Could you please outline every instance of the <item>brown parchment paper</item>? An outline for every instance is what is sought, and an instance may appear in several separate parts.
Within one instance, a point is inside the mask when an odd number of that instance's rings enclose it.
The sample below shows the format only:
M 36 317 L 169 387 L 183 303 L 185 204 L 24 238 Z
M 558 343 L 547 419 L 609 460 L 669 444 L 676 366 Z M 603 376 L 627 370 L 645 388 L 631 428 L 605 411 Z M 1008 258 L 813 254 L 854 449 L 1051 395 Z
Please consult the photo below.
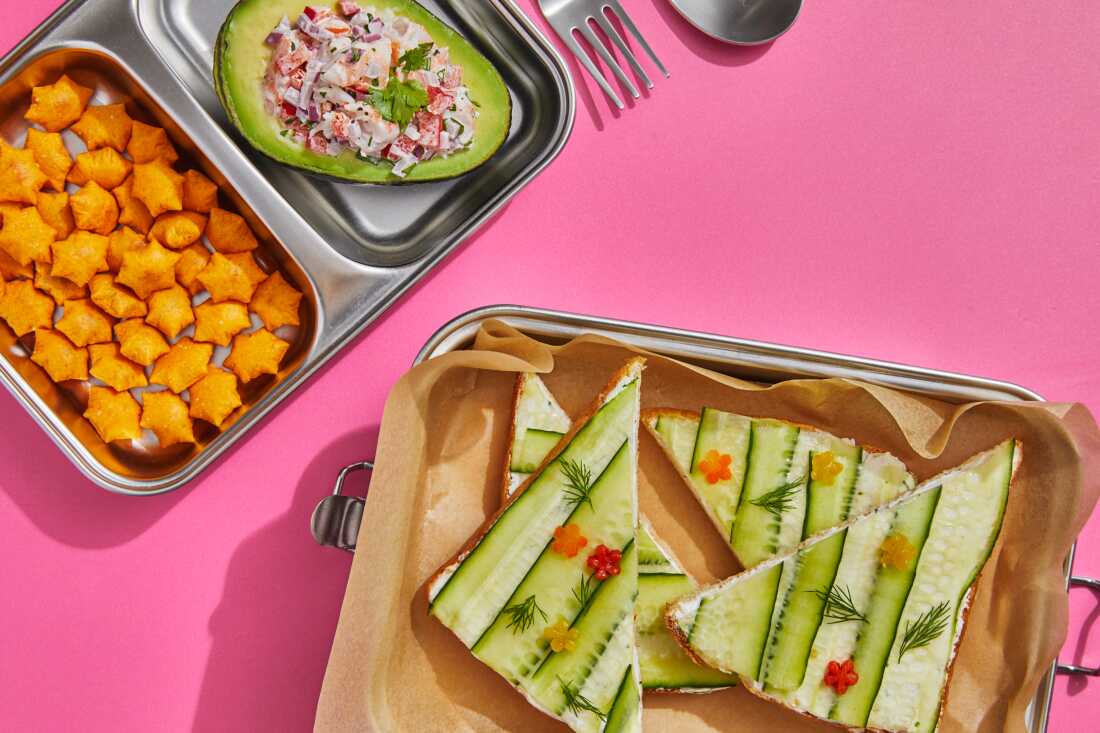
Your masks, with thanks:
M 560 732 L 568 729 L 532 709 L 505 681 L 475 659 L 449 631 L 427 614 L 425 582 L 499 506 L 502 464 L 508 432 L 514 371 L 538 370 L 568 413 L 578 414 L 625 359 L 639 350 L 591 335 L 556 348 L 531 340 L 504 324 L 491 321 L 480 331 L 473 349 L 443 355 L 411 370 L 395 385 L 385 407 L 374 471 L 350 578 L 319 703 L 316 731 L 499 731 Z M 1023 462 L 1009 500 L 1000 541 L 983 574 L 955 668 L 940 729 L 943 733 L 1025 731 L 1024 710 L 1064 639 L 1068 614 L 1061 563 L 1100 494 L 1100 433 L 1087 409 L 1077 404 L 1027 403 L 980 403 L 960 406 L 846 380 L 798 380 L 762 387 L 650 354 L 643 380 L 642 407 L 671 406 L 697 410 L 706 405 L 755 416 L 770 416 L 808 423 L 897 454 L 922 480 L 1012 435 L 1024 443 Z M 738 570 L 725 544 L 644 429 L 640 440 L 639 485 L 641 508 L 691 573 L 703 583 L 721 579 Z M 807 732 L 834 729 L 761 700 L 738 688 L 706 695 L 646 694 L 644 718 L 646 731 Z

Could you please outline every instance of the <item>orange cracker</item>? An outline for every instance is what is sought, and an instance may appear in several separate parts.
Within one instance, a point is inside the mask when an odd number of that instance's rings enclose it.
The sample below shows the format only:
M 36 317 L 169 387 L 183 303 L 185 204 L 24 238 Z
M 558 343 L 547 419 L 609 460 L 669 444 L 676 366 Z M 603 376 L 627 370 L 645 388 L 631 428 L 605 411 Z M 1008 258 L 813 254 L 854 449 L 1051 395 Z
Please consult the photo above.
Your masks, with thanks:
M 143 395 L 143 407 L 140 426 L 153 431 L 162 447 L 166 447 L 179 443 L 195 443 L 192 421 L 188 415 L 188 406 L 179 396 L 167 391 L 146 391 Z
M 69 202 L 69 196 L 66 192 L 56 193 L 40 192 L 37 197 L 36 207 L 44 222 L 54 230 L 56 239 L 63 239 L 69 236 L 75 229 L 75 222 Z
M 125 391 L 118 392 L 109 388 L 95 386 L 90 389 L 88 407 L 84 414 L 102 439 L 106 442 L 121 440 L 135 440 L 141 438 L 141 427 L 139 422 L 141 407 L 131 394 Z
M 204 286 L 198 281 L 197 276 L 205 267 L 209 261 L 211 254 L 201 243 L 196 243 L 180 251 L 181 256 L 175 267 L 176 280 L 187 289 L 191 295 L 196 295 L 204 290 Z
M 174 339 L 185 328 L 195 322 L 195 316 L 191 306 L 191 298 L 187 291 L 179 285 L 173 285 L 172 287 L 155 293 L 148 299 L 148 314 L 145 321 L 159 330 L 170 340 Z
M 63 277 L 56 277 L 51 274 L 51 266 L 40 263 L 34 263 L 34 286 L 41 291 L 46 293 L 54 300 L 57 305 L 61 305 L 64 301 L 85 298 L 88 293 L 86 287 L 78 285 Z
M 178 211 L 182 209 L 183 177 L 162 160 L 157 160 L 152 162 L 134 165 L 132 195 L 143 203 L 154 218 L 167 211 Z
M 50 297 L 36 290 L 30 280 L 19 280 L 7 283 L 0 298 L 0 318 L 6 321 L 17 336 L 22 336 L 38 328 L 48 328 L 52 325 L 55 305 Z
M 235 335 L 251 326 L 251 321 L 247 307 L 239 302 L 231 301 L 216 304 L 208 301 L 195 308 L 196 324 L 194 339 L 198 341 L 213 343 L 222 346 L 228 346 Z
M 104 272 L 108 270 L 106 257 L 108 245 L 107 237 L 85 231 L 78 230 L 63 240 L 52 243 L 52 265 L 51 274 L 56 277 L 64 277 L 81 286 L 86 286 L 97 272 Z
M 32 262 L 51 263 L 51 247 L 57 234 L 43 219 L 35 206 L 29 206 L 4 214 L 3 224 L 0 228 L 0 247 L 17 262 L 24 266 Z
M 119 212 L 117 202 L 113 195 L 94 181 L 90 181 L 70 197 L 70 204 L 76 226 L 80 229 L 90 231 L 106 236 L 114 230 L 118 222 Z
M 257 287 L 250 305 L 251 309 L 260 316 L 266 327 L 273 331 L 280 327 L 288 325 L 296 326 L 300 324 L 299 310 L 302 294 L 287 282 L 279 272 L 275 272 Z
M 25 116 L 26 120 L 40 125 L 50 132 L 58 132 L 71 125 L 79 119 L 93 94 L 93 90 L 75 83 L 67 75 L 63 75 L 53 84 L 32 87 L 32 102 Z
M 161 214 L 155 221 L 149 232 L 149 238 L 158 240 L 167 247 L 178 250 L 197 242 L 201 237 L 207 223 L 207 218 L 201 214 L 190 211 L 180 211 Z
M 124 253 L 143 249 L 146 244 L 145 238 L 139 233 L 127 226 L 122 226 L 110 234 L 108 238 L 107 263 L 111 272 L 118 273 L 122 266 Z
M 150 366 L 159 358 L 169 352 L 170 346 L 159 331 L 145 323 L 143 319 L 134 318 L 118 323 L 115 327 L 115 333 L 120 345 L 120 351 L 122 355 L 144 367 Z
M 104 343 L 112 340 L 112 332 L 113 320 L 93 305 L 89 299 L 68 300 L 62 304 L 63 312 L 62 316 L 57 322 L 55 328 L 63 333 L 76 345 L 81 347 L 96 343 Z
M 248 303 L 251 299 L 256 286 L 252 281 L 244 268 L 225 255 L 214 253 L 206 266 L 197 276 L 198 281 L 210 292 L 212 301 L 216 303 L 232 300 Z
M 116 343 L 93 344 L 88 348 L 91 362 L 90 374 L 116 390 L 121 391 L 147 386 L 148 381 L 142 367 L 120 355 L 120 346 Z
M 133 122 L 122 103 L 88 107 L 77 121 L 70 127 L 85 143 L 89 150 L 105 147 L 110 147 L 119 152 L 124 151 L 130 138 Z
M 258 243 L 251 229 L 243 218 L 237 214 L 218 208 L 213 208 L 210 212 L 210 217 L 206 233 L 214 249 L 224 254 L 248 252 L 258 247 Z
M 131 136 L 126 150 L 135 163 L 147 163 L 155 160 L 161 159 L 170 164 L 178 160 L 178 155 L 168 138 L 166 131 L 162 128 L 148 125 L 139 121 L 134 121 Z
M 234 340 L 232 351 L 225 361 L 225 366 L 232 370 L 242 382 L 248 382 L 263 374 L 277 374 L 282 360 L 290 346 L 289 343 L 277 337 L 265 328 L 251 333 L 237 335 Z
M 0 279 L 7 280 L 21 278 L 29 278 L 33 277 L 33 271 L 30 264 L 21 264 L 15 260 L 2 248 L 0 248 Z
M 205 374 L 213 354 L 213 344 L 197 343 L 189 338 L 183 338 L 171 347 L 168 353 L 158 359 L 155 364 L 150 378 L 151 382 L 164 385 L 176 393 L 181 393 L 201 378 Z
M 122 256 L 122 266 L 116 280 L 132 289 L 141 298 L 147 300 L 154 292 L 172 287 L 175 283 L 175 266 L 181 255 L 164 248 L 159 242 L 153 241 L 141 249 L 127 252 Z
M 48 180 L 46 175 L 39 167 L 35 160 L 33 150 L 16 150 L 0 138 L 0 202 L 13 202 L 33 205 L 36 201 L 37 193 Z
M 211 367 L 203 378 L 190 387 L 190 417 L 204 420 L 220 428 L 224 422 L 242 403 L 238 390 L 238 381 L 235 375 L 223 369 Z
M 35 329 L 35 344 L 31 359 L 45 370 L 55 383 L 70 380 L 87 380 L 89 372 L 88 367 L 89 353 L 87 349 L 76 347 L 63 335 L 47 328 Z
M 112 148 L 101 148 L 80 153 L 76 158 L 68 176 L 67 182 L 82 186 L 93 180 L 105 189 L 112 189 L 118 187 L 130 175 L 133 163 L 122 156 L 119 152 Z
M 102 273 L 94 276 L 90 282 L 90 298 L 92 302 L 109 315 L 118 319 L 143 318 L 148 312 L 147 304 L 126 288 L 116 283 L 114 277 L 108 273 Z
M 183 209 L 208 214 L 217 206 L 217 186 L 208 177 L 196 170 L 190 169 L 184 172 L 183 193 Z
M 59 132 L 43 132 L 35 128 L 28 128 L 25 144 L 25 148 L 32 151 L 35 161 L 41 170 L 47 177 L 46 183 L 55 191 L 64 193 L 67 176 L 73 164 L 71 156 Z
M 144 203 L 132 195 L 133 174 L 119 186 L 112 190 L 119 208 L 119 224 L 129 226 L 144 234 L 150 230 L 154 220 Z

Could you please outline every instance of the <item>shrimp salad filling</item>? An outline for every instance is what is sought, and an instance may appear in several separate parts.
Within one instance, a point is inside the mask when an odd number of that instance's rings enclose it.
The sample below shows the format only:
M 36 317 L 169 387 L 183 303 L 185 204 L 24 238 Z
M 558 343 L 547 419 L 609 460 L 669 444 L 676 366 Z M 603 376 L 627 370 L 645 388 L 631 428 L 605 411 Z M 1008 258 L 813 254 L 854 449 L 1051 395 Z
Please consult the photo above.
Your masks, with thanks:
M 321 154 L 335 156 L 350 150 L 361 160 L 392 165 L 393 174 L 403 178 L 415 164 L 468 149 L 473 142 L 478 109 L 463 81 L 462 67 L 450 62 L 448 48 L 437 45 L 423 26 L 393 12 L 342 0 L 335 10 L 322 6 L 307 6 L 292 25 L 286 16 L 265 40 L 274 51 L 264 79 L 264 98 L 267 111 L 280 122 L 282 136 Z

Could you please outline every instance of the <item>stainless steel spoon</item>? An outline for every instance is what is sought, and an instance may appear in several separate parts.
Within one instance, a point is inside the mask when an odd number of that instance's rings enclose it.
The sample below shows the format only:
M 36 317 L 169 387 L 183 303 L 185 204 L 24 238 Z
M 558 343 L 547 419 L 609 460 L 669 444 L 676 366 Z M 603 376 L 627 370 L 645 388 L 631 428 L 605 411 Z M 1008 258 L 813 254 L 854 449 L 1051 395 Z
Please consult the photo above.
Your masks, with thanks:
M 687 21 L 706 34 L 724 42 L 741 45 L 754 45 L 769 42 L 786 32 L 798 17 L 803 0 L 669 0 L 671 4 Z

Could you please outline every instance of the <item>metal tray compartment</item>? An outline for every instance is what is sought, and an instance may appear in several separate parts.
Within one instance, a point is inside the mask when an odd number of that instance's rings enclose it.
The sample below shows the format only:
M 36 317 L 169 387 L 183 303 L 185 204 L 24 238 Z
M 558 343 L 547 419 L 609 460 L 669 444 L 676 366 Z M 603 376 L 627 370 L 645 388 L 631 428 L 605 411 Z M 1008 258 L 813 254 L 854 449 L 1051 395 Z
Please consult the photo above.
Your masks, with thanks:
M 488 320 L 497 319 L 544 343 L 561 344 L 586 333 L 605 336 L 683 361 L 746 380 L 769 383 L 798 378 L 851 378 L 930 396 L 951 403 L 992 400 L 1009 401 L 1041 401 L 1039 394 L 1012 383 L 850 356 L 684 330 L 526 307 L 502 305 L 481 308 L 459 316 L 439 329 L 419 352 L 414 364 L 457 350 L 470 348 L 479 329 Z M 338 475 L 334 493 L 320 502 L 311 518 L 311 532 L 318 543 L 353 551 L 362 516 L 363 498 L 340 494 L 348 472 L 372 469 L 371 462 L 350 465 Z M 1054 664 L 1041 680 L 1027 712 L 1026 725 L 1031 733 L 1046 732 L 1056 671 L 1074 674 L 1098 674 L 1097 670 Z M 1063 565 L 1068 590 L 1073 557 L 1072 549 Z M 1096 579 L 1074 578 L 1073 584 L 1098 588 Z
M 462 236 L 467 222 L 494 205 L 509 181 L 524 178 L 543 156 L 549 142 L 561 137 L 563 124 L 571 118 L 571 95 L 549 54 L 536 40 L 514 6 L 504 0 L 473 2 L 466 0 L 424 0 L 422 4 L 462 34 L 499 69 L 512 96 L 513 116 L 509 137 L 502 149 L 478 172 L 452 180 L 413 186 L 356 186 L 330 182 L 284 168 L 245 148 L 264 175 L 329 243 L 348 258 L 367 264 L 384 266 L 408 263 Z M 232 129 L 215 95 L 210 76 L 214 42 L 221 23 L 233 3 L 229 0 L 164 0 L 160 2 L 140 2 L 138 16 L 141 29 L 208 112 L 227 130 Z
M 273 261 L 306 294 L 303 327 L 278 379 L 247 395 L 250 405 L 228 429 L 216 435 L 206 434 L 201 448 L 134 457 L 105 446 L 79 416 L 79 404 L 48 384 L 30 361 L 0 359 L 0 380 L 79 469 L 100 487 L 121 493 L 146 495 L 177 489 L 206 468 L 510 199 L 560 152 L 572 129 L 574 102 L 572 82 L 563 61 L 523 14 L 504 0 L 481 0 L 460 4 L 442 16 L 471 37 L 504 73 L 516 105 L 511 137 L 496 157 L 476 171 L 452 183 L 390 188 L 330 184 L 280 169 L 255 155 L 261 171 L 213 118 L 221 115 L 209 81 L 210 43 L 231 2 L 210 0 L 69 0 L 0 61 L 0 89 L 4 90 L 0 134 L 13 143 L 21 141 L 29 87 L 71 69 L 77 80 L 97 87 L 98 101 L 122 99 L 133 103 L 131 114 L 166 127 L 178 148 L 213 179 L 271 249 Z M 14 338 L 0 344 L 10 354 Z M 368 237 L 370 226 L 385 236 Z M 430 216 L 424 210 L 438 203 Z

